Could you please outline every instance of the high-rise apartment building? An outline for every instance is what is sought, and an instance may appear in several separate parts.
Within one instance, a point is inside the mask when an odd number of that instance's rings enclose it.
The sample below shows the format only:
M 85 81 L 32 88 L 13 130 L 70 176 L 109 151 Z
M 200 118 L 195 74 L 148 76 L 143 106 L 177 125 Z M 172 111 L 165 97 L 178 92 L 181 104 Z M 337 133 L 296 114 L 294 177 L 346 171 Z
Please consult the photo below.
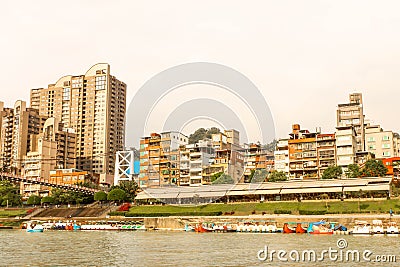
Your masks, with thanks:
M 27 153 L 23 160 L 24 166 L 24 172 L 23 176 L 28 179 L 45 182 L 49 182 L 50 172 L 55 169 L 67 169 L 75 167 L 75 148 L 76 144 L 75 135 L 72 129 L 67 129 L 55 118 L 48 118 L 44 124 L 43 131 L 39 134 L 33 137 L 32 147 L 31 151 Z M 24 184 L 22 187 L 22 193 L 24 197 L 27 197 L 31 194 L 42 195 L 47 195 L 49 191 L 49 188 L 40 185 Z
M 21 175 L 24 162 L 24 157 L 34 148 L 36 137 L 42 130 L 46 117 L 39 115 L 38 109 L 28 108 L 26 106 L 26 102 L 18 100 L 15 104 L 13 109 L 3 109 L 2 111 L 0 143 L 0 169 L 9 172 Z
M 72 128 L 76 134 L 76 168 L 102 174 L 104 173 L 109 174 L 114 174 L 115 158 L 116 152 L 124 149 L 125 129 L 126 97 L 126 84 L 110 74 L 110 65 L 103 63 L 92 66 L 84 75 L 73 76 L 69 75 L 61 78 L 54 84 L 50 84 L 47 88 L 32 89 L 30 103 L 32 108 L 38 109 L 40 115 L 48 117 L 55 117 L 68 128 Z
M 353 126 L 356 134 L 356 150 L 357 152 L 361 151 L 365 151 L 365 136 L 364 119 L 362 95 L 361 93 L 354 93 L 349 95 L 349 103 L 341 104 L 338 105 L 337 114 L 337 127 Z

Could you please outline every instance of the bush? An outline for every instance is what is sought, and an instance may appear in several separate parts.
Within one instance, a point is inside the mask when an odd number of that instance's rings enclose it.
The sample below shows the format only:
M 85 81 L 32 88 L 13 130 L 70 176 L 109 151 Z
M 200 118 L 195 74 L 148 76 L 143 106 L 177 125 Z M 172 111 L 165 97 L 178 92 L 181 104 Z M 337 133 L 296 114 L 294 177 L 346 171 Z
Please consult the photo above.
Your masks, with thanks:
M 53 197 L 49 196 L 46 196 L 42 198 L 41 201 L 42 204 L 46 203 L 49 204 L 53 203 L 54 201 Z
M 361 210 L 364 210 L 368 208 L 369 206 L 369 204 L 361 204 L 360 207 Z
M 126 192 L 123 190 L 118 188 L 114 188 L 116 189 L 113 189 L 108 193 L 107 198 L 110 201 L 115 201 L 120 202 L 126 200 Z
M 291 210 L 274 210 L 274 214 L 291 214 L 292 213 Z
M 31 197 L 30 195 L 27 201 L 27 205 L 40 205 L 41 201 L 41 198 L 39 196 L 35 195 L 31 195 Z
M 299 210 L 299 214 L 302 215 L 324 215 L 328 212 L 325 210 Z
M 129 211 L 130 205 L 129 203 L 125 203 L 119 207 L 118 210 L 119 211 Z
M 118 212 L 112 212 L 108 214 L 111 216 L 115 216 L 136 217 L 159 217 L 180 216 L 218 216 L 222 215 L 222 211 L 214 212 L 175 212 L 177 213 L 170 212 L 150 213 L 142 213 L 124 212 L 120 212 L 116 211 Z
M 96 192 L 94 195 L 94 200 L 96 201 L 100 201 L 100 202 L 108 200 L 107 199 L 107 193 L 106 193 L 103 191 L 98 191 L 100 192 Z

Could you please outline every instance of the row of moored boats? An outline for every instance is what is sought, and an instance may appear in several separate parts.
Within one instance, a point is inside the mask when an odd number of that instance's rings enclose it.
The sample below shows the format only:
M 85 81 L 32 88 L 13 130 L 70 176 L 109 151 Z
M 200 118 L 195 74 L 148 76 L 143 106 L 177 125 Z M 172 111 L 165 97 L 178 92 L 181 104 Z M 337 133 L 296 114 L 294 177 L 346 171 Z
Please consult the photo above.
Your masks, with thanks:
M 42 232 L 48 230 L 58 230 L 75 231 L 80 230 L 84 231 L 107 230 L 120 230 L 141 231 L 145 231 L 146 227 L 142 224 L 127 223 L 115 222 L 96 222 L 78 223 L 75 221 L 67 221 L 65 222 L 61 221 L 55 222 L 47 221 L 49 222 L 33 221 L 28 221 L 23 224 L 22 227 L 24 229 L 28 232 Z
M 185 231 L 190 231 L 202 233 L 209 232 L 236 232 L 259 233 L 296 233 L 300 234 L 304 233 L 313 234 L 351 234 L 355 235 L 388 234 L 400 234 L 399 229 L 396 223 L 392 221 L 385 225 L 384 226 L 381 220 L 373 220 L 372 224 L 365 221 L 356 221 L 354 227 L 349 230 L 343 225 L 333 222 L 327 222 L 323 220 L 316 222 L 288 222 L 283 224 L 283 227 L 279 228 L 275 222 L 262 223 L 256 222 L 243 222 L 235 224 L 221 223 L 198 223 L 194 225 L 185 225 Z

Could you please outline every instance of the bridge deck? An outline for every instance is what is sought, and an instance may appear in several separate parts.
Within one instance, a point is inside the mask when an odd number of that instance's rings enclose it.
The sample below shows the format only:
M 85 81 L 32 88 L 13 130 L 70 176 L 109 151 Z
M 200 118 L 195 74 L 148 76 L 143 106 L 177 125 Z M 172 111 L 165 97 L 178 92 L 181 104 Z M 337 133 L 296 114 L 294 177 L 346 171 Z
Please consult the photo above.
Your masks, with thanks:
M 28 183 L 33 184 L 37 184 L 50 187 L 58 188 L 70 191 L 82 192 L 82 193 L 90 195 L 94 195 L 97 192 L 101 190 L 97 189 L 85 187 L 83 187 L 76 185 L 55 184 L 43 181 L 39 181 L 25 178 L 7 173 L 0 173 L 1 180 L 2 179 L 8 180 L 10 181 Z

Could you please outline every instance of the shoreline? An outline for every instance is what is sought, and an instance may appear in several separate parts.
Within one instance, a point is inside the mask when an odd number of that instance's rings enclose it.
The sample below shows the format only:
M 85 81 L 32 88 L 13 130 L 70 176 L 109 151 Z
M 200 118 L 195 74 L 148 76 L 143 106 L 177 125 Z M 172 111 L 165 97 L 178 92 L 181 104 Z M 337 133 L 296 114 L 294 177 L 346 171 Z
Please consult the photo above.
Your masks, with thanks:
M 344 225 L 349 228 L 353 226 L 356 220 L 371 222 L 376 219 L 381 220 L 383 224 L 387 224 L 389 221 L 393 221 L 400 225 L 400 215 L 395 215 L 391 216 L 387 214 L 343 214 L 339 216 L 334 214 L 330 215 L 300 215 L 278 214 L 272 214 L 270 215 L 258 215 L 236 216 L 181 216 L 159 217 L 128 217 L 110 216 L 109 218 L 89 217 L 84 218 L 80 217 L 65 218 L 59 217 L 58 218 L 52 217 L 37 217 L 28 219 L 18 218 L 0 218 L 0 223 L 7 222 L 12 224 L 21 224 L 25 221 L 31 220 L 50 221 L 71 221 L 82 222 L 105 221 L 122 222 L 131 221 L 142 222 L 145 226 L 147 230 L 168 231 L 182 231 L 186 225 L 195 225 L 201 223 L 219 223 L 236 224 L 246 222 L 261 223 L 270 221 L 275 223 L 280 227 L 287 222 L 300 222 L 304 223 L 315 222 L 322 220 L 333 222 Z M 13 229 L 18 229 L 20 226 L 13 225 Z

